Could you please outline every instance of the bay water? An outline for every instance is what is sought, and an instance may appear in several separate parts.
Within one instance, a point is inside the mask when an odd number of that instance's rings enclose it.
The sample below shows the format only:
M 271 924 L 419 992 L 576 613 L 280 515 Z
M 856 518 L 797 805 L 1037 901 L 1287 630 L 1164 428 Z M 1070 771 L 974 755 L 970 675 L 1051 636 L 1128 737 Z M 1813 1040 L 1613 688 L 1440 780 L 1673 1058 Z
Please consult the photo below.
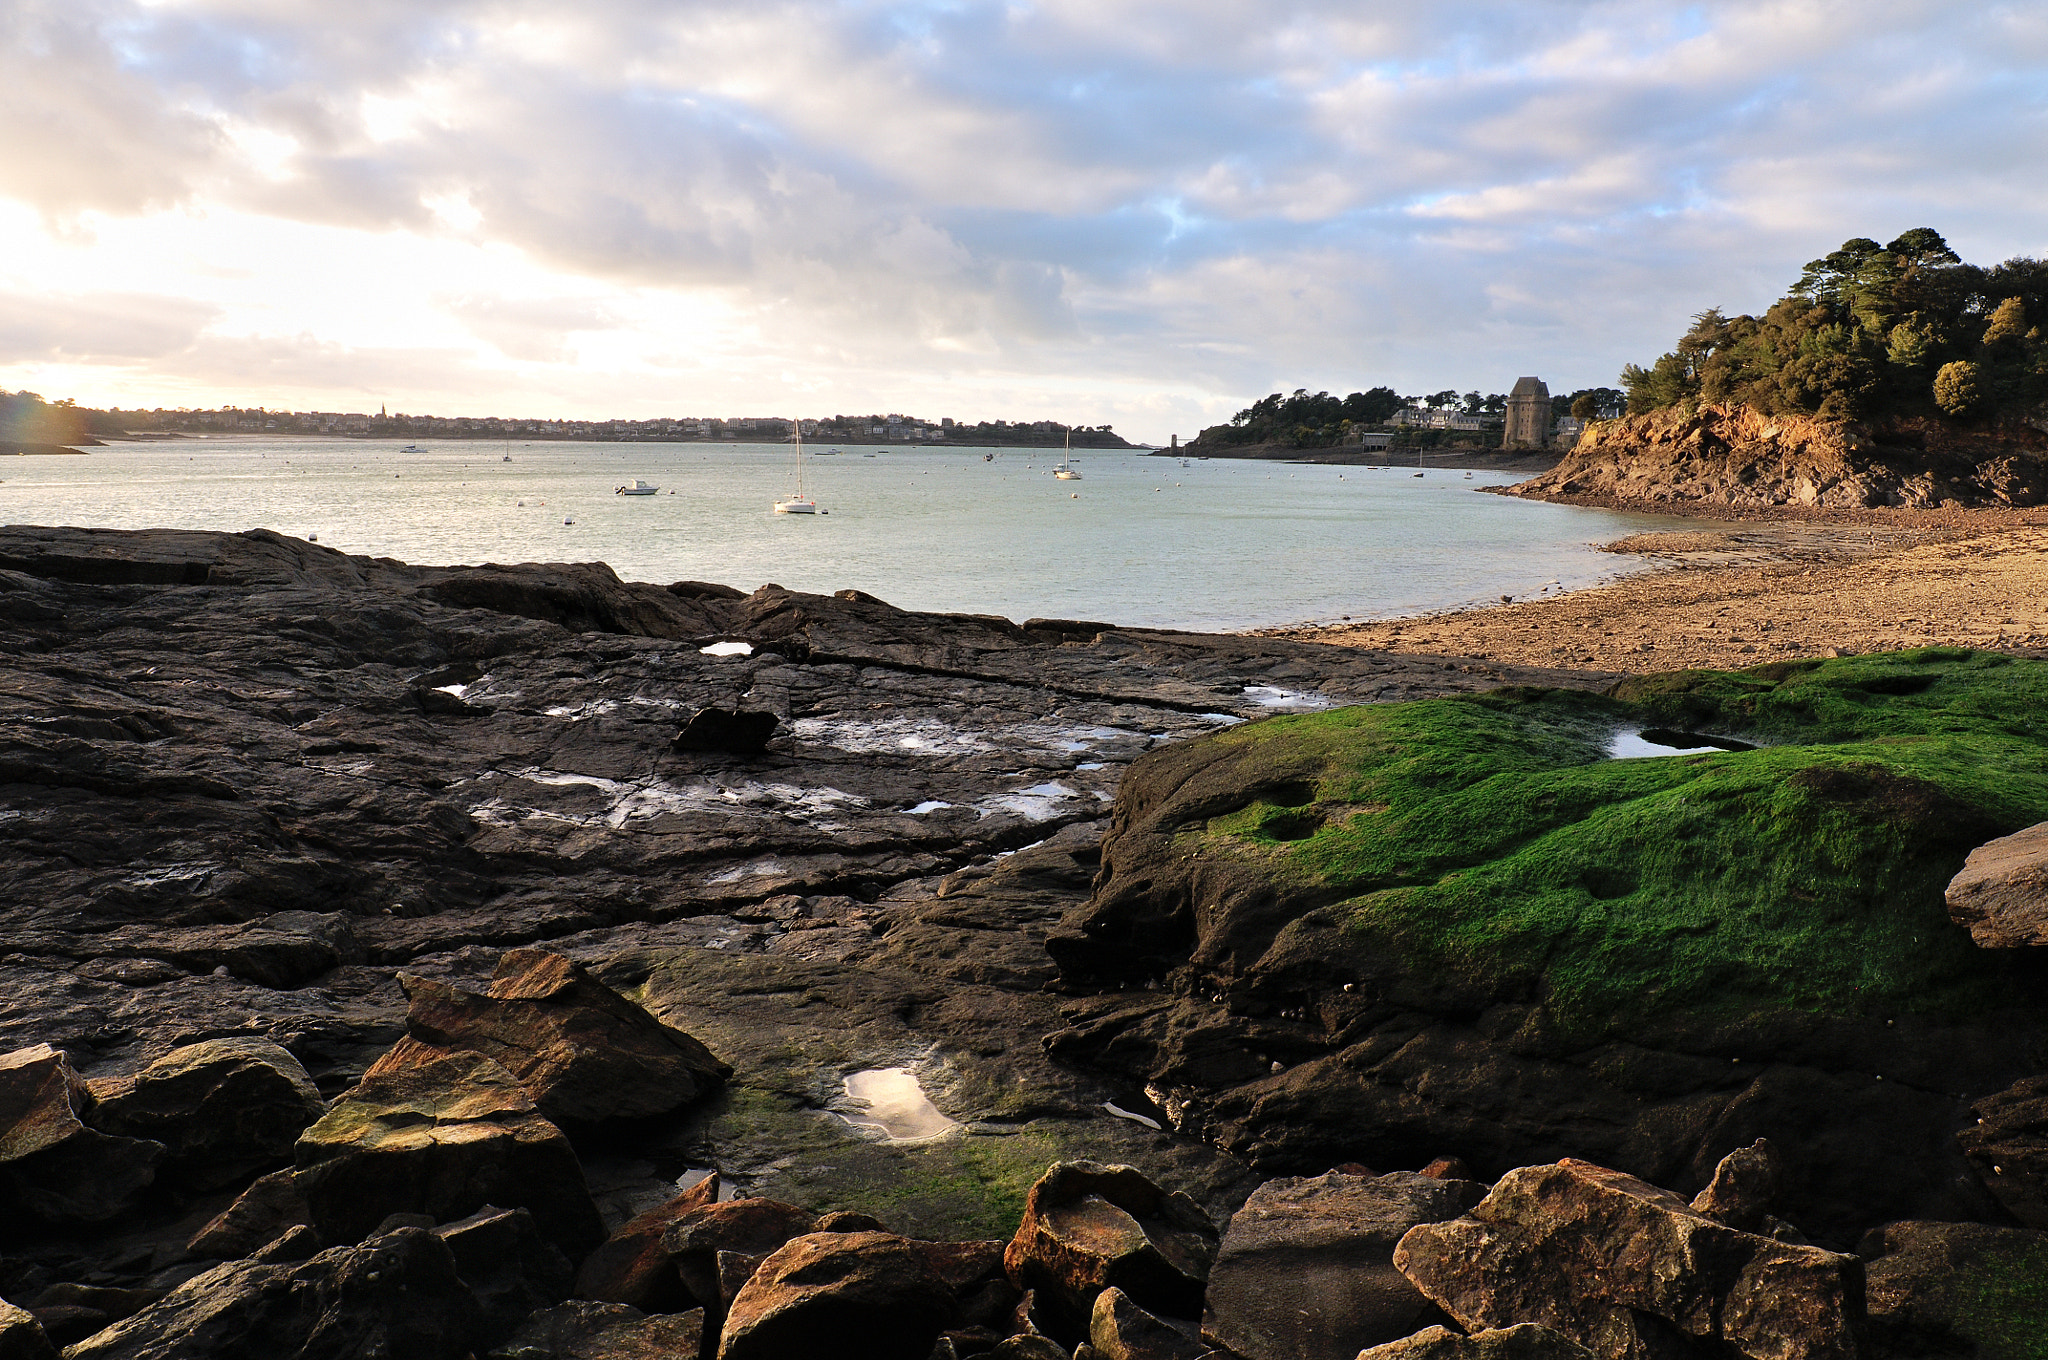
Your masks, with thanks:
M 1597 552 L 1598 543 L 1671 523 L 1667 520 L 1478 493 L 1520 478 L 1500 473 L 1302 465 L 1091 450 L 1075 455 L 1081 481 L 1055 480 L 1059 450 L 818 447 L 806 450 L 803 483 L 825 514 L 775 515 L 770 506 L 794 487 L 789 445 L 443 442 L 405 453 L 398 441 L 232 437 L 108 445 L 81 456 L 0 457 L 0 522 L 129 528 L 272 529 L 344 551 L 426 564 L 603 560 L 629 581 L 715 580 L 747 591 L 767 582 L 816 593 L 854 587 L 902 607 L 1219 631 L 1407 615 L 1575 588 L 1639 569 L 1642 559 Z M 615 487 L 641 478 L 658 485 L 656 496 L 617 496 Z

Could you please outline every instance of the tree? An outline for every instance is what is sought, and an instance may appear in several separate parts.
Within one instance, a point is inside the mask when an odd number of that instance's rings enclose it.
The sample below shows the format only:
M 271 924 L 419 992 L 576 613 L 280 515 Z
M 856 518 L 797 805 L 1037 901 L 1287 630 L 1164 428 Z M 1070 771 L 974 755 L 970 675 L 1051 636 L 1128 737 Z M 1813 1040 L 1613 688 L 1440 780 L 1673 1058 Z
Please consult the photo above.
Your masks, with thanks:
M 1933 392 L 1935 400 L 1942 410 L 1953 416 L 1962 416 L 1970 412 L 1979 402 L 1978 365 L 1966 360 L 1957 360 L 1944 365 L 1937 374 L 1933 383 Z
M 1932 227 L 1905 231 L 1885 247 L 1861 236 L 1806 266 L 1790 290 L 1761 316 L 1701 312 L 1671 351 L 1649 366 L 1630 364 L 1621 375 L 1629 414 L 1700 403 L 1742 403 L 1767 413 L 1800 412 L 1832 420 L 1954 411 L 1936 396 L 1932 375 L 1955 363 L 1969 361 L 1969 383 L 1953 376 L 1944 390 L 1976 415 L 2021 409 L 2048 398 L 2048 343 L 2027 319 L 2048 310 L 2048 262 L 2019 257 L 1989 269 L 1964 263 Z

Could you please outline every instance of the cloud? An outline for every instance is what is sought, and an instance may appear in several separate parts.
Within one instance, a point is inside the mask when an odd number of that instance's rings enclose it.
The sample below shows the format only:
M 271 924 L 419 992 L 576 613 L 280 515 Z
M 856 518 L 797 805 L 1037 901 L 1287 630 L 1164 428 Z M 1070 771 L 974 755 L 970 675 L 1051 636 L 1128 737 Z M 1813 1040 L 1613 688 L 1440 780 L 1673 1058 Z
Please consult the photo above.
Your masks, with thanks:
M 218 311 L 211 306 L 186 299 L 140 294 L 58 294 L 0 291 L 0 364 L 39 363 L 52 361 L 127 364 L 139 361 L 169 359 L 189 349 Z
M 0 195 L 34 208 L 58 252 L 138 248 L 117 219 L 187 243 L 158 253 L 166 290 L 202 300 L 199 343 L 169 343 L 145 279 L 134 280 L 132 340 L 0 327 L 18 355 L 59 353 L 177 382 L 236 382 L 220 362 L 267 335 L 295 360 L 250 368 L 244 383 L 377 382 L 488 408 L 495 382 L 585 411 L 786 399 L 789 383 L 841 406 L 904 409 L 922 392 L 966 415 L 1030 415 L 1000 402 L 1087 403 L 1159 421 L 1223 412 L 1276 387 L 1499 388 L 1530 370 L 1565 388 L 1610 382 L 1623 362 L 1653 358 L 1702 306 L 1764 307 L 1807 260 L 1847 237 L 1933 224 L 1973 259 L 2043 250 L 2044 190 L 2019 170 L 2048 152 L 2041 72 L 2048 25 L 2029 10 L 1902 0 L 1452 0 L 1426 9 L 1389 0 L 871 0 L 851 5 L 812 0 L 357 0 L 21 0 L 0 14 Z M 381 328 L 306 272 L 308 232 L 360 243 L 335 258 L 428 281 L 459 260 L 460 280 L 371 287 L 390 324 Z M 235 224 L 236 258 L 193 244 L 197 223 Z

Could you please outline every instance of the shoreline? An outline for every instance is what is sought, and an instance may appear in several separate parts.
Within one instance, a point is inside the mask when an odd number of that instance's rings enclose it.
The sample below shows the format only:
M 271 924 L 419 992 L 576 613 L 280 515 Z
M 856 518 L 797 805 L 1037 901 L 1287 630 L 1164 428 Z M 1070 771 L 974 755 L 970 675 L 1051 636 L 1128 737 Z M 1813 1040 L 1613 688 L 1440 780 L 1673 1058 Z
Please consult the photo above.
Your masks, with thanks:
M 1610 582 L 1541 598 L 1371 622 L 1258 630 L 1260 635 L 1409 654 L 1447 655 L 1500 664 L 1536 664 L 1629 674 L 1697 668 L 1739 669 L 1779 660 L 1947 645 L 2048 657 L 2048 510 L 1804 511 L 1782 514 L 1694 515 L 1687 506 L 1688 527 L 1633 535 L 1602 545 L 1602 550 L 1657 559 L 1657 566 Z

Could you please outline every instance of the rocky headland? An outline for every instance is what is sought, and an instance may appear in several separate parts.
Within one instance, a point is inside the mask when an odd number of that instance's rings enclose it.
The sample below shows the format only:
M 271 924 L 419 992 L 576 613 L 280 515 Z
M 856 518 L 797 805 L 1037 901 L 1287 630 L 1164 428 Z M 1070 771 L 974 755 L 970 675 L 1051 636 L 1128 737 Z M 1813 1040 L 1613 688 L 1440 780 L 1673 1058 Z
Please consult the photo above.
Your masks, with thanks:
M 2024 422 L 1982 425 L 1933 416 L 1896 416 L 1864 423 L 1825 419 L 1791 412 L 1768 414 L 1739 403 L 1671 407 L 1593 425 L 1552 470 L 1507 490 L 1512 495 L 1610 507 L 1682 511 L 1712 506 L 1754 511 L 1781 508 L 1837 511 L 1889 507 L 1916 509 L 2036 506 L 2048 501 L 2048 434 Z
M 347 556 L 279 535 L 0 529 L 0 1355 L 780 1356 L 1235 1357 L 2031 1355 L 2048 1224 L 2048 983 L 2027 925 L 2034 842 L 1971 852 L 2048 818 L 2045 663 L 1957 649 L 1644 679 L 1289 640 L 1126 630 L 1095 622 L 908 613 L 863 595 L 625 583 L 596 563 L 432 568 Z M 1704 755 L 1617 761 L 1610 743 L 1632 733 L 1710 735 Z

